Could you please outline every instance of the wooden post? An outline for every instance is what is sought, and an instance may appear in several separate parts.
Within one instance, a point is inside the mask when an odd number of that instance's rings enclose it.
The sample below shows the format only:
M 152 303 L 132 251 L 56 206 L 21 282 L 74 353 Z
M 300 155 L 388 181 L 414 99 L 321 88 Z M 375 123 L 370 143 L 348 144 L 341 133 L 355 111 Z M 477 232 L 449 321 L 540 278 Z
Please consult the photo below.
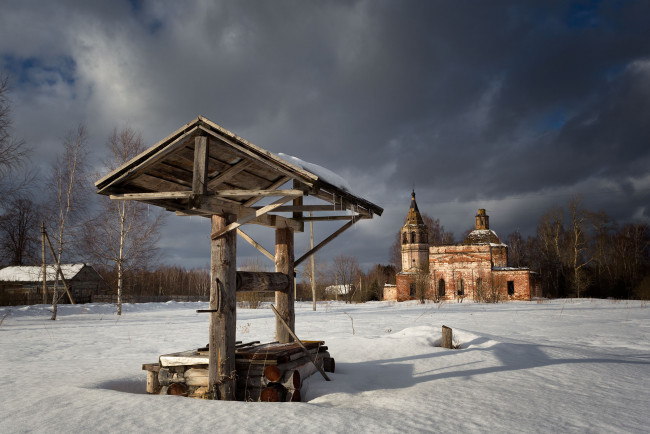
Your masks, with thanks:
M 43 221 L 41 225 L 42 243 L 42 292 L 43 290 L 42 299 L 43 304 L 47 304 L 47 297 L 46 270 L 46 248 L 45 243 L 46 245 L 45 234 L 45 225 Z
M 315 264 L 315 255 L 311 255 L 310 259 L 311 261 L 311 279 L 312 301 L 312 305 L 313 311 L 316 311 L 316 287 Z M 310 250 L 313 250 L 314 246 L 313 227 L 313 221 L 310 220 L 309 224 L 310 230 Z M 309 216 L 312 217 L 312 213 L 310 210 Z
M 289 228 L 277 228 L 275 232 L 275 271 L 287 274 L 289 281 L 289 288 L 293 288 L 294 276 L 294 236 L 293 231 Z M 280 316 L 288 326 L 291 331 L 295 332 L 294 291 L 280 292 L 275 291 L 275 303 Z M 281 343 L 288 343 L 292 341 L 292 336 L 283 325 L 280 319 L 276 318 L 276 340 Z
M 210 298 L 209 366 L 209 393 L 214 399 L 229 400 L 236 400 L 236 382 L 235 352 L 236 336 L 236 231 L 230 231 L 223 234 L 211 242 L 211 275 Z M 219 216 L 214 214 L 211 218 L 212 224 L 212 233 L 220 230 L 235 221 L 236 216 L 232 215 Z
M 204 195 L 207 190 L 208 154 L 209 156 L 208 147 L 208 139 L 204 136 L 199 136 L 195 138 L 194 162 L 194 166 L 192 188 L 192 193 L 199 195 Z
M 442 342 L 441 346 L 444 348 L 452 349 L 453 348 L 452 339 L 452 329 L 448 327 L 443 325 L 442 328 Z

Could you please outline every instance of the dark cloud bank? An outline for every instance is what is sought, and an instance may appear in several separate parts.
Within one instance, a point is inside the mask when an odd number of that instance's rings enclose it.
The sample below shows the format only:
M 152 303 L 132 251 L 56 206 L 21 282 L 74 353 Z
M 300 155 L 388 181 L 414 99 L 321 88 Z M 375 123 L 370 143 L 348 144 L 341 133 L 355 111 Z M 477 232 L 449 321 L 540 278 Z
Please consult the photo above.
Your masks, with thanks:
M 414 185 L 422 209 L 458 235 L 471 225 L 477 207 L 487 208 L 495 229 L 503 236 L 517 228 L 531 234 L 541 214 L 554 205 L 565 205 L 573 194 L 583 194 L 586 208 L 605 211 L 620 222 L 650 221 L 650 35 L 648 2 L 317 1 L 309 2 L 65 2 L 8 1 L 0 18 L 0 67 L 12 79 L 15 130 L 35 148 L 34 163 L 47 168 L 65 131 L 83 120 L 90 130 L 94 157 L 99 161 L 109 132 L 128 123 L 152 144 L 200 114 L 270 151 L 288 153 L 331 169 L 346 177 L 358 192 L 386 209 L 383 217 L 361 224 L 326 250 L 327 258 L 340 253 L 357 255 L 362 263 L 386 262 L 394 233 L 403 222 Z M 207 224 L 174 216 L 169 226 L 183 228 L 186 240 L 163 240 L 169 250 L 168 261 L 202 267 L 208 260 Z M 257 235 L 272 244 L 272 233 Z M 254 255 L 245 246 L 242 255 Z

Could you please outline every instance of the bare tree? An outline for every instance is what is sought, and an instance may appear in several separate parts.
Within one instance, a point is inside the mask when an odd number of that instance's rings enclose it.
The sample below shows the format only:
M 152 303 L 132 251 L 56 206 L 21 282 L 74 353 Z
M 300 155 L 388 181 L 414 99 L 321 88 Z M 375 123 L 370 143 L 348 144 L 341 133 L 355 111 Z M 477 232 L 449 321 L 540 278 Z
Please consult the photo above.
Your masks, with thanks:
M 588 281 L 587 275 L 583 269 L 591 262 L 591 258 L 587 258 L 587 243 L 585 231 L 587 215 L 581 204 L 581 196 L 575 196 L 570 200 L 569 207 L 570 229 L 568 232 L 568 239 L 569 243 L 566 257 L 568 265 L 572 268 L 572 280 L 573 288 L 577 297 L 580 297 L 583 291 L 587 287 Z
M 417 267 L 415 279 L 416 291 L 416 295 L 421 304 L 425 304 L 425 299 L 434 294 L 431 294 L 431 276 L 428 262 L 424 262 Z
M 51 201 L 49 214 L 51 231 L 47 231 L 56 246 L 56 256 L 55 261 L 62 263 L 63 255 L 73 234 L 77 233 L 82 218 L 87 206 L 87 134 L 83 125 L 79 125 L 76 129 L 70 130 L 63 141 L 63 153 L 57 158 L 49 185 Z M 58 292 L 57 283 L 55 279 L 54 286 L 52 320 L 56 320 Z
M 537 259 L 538 267 L 542 280 L 545 295 L 552 296 L 556 296 L 563 295 L 561 286 L 562 268 L 562 250 L 561 246 L 565 231 L 562 221 L 562 208 L 555 207 L 542 216 L 537 227 L 538 251 Z
M 359 267 L 357 259 L 354 257 L 343 255 L 339 255 L 333 259 L 332 270 L 339 285 L 345 288 L 345 295 L 346 303 L 351 303 L 355 291 L 354 280 L 359 271 Z
M 16 139 L 12 134 L 12 123 L 10 106 L 10 102 L 8 98 L 9 84 L 8 77 L 4 76 L 0 76 L 0 203 L 4 203 L 7 198 L 20 191 L 23 186 L 29 181 L 28 177 L 18 182 L 9 178 L 7 175 L 17 168 L 26 160 L 29 150 L 25 145 L 24 140 Z
M 11 265 L 25 265 L 37 262 L 39 235 L 39 224 L 40 218 L 37 208 L 30 199 L 18 197 L 11 199 L 6 207 L 8 211 L 4 215 L 0 216 L 0 260 Z
M 121 316 L 124 273 L 135 268 L 146 268 L 150 260 L 156 256 L 159 231 L 165 215 L 163 211 L 150 212 L 147 205 L 135 201 L 123 200 L 111 200 L 104 196 L 99 214 L 84 226 L 83 233 L 84 246 L 96 261 L 106 266 L 115 266 L 117 273 L 117 314 Z M 126 127 L 120 131 L 115 130 L 107 142 L 110 156 L 106 164 L 109 170 L 114 170 L 143 151 L 141 135 L 130 128 Z

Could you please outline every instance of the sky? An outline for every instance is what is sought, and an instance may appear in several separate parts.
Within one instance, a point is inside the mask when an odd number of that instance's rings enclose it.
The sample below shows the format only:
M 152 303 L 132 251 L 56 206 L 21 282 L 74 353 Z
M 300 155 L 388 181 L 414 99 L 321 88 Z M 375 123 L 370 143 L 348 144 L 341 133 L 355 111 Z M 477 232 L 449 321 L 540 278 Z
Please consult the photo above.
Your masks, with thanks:
M 364 267 L 389 261 L 389 248 L 406 216 L 413 188 L 420 208 L 458 237 L 472 227 L 478 207 L 487 209 L 492 227 L 503 239 L 515 229 L 532 236 L 540 217 L 554 205 L 565 207 L 574 195 L 582 195 L 585 208 L 606 212 L 619 223 L 650 222 L 650 24 L 650 2 L 640 1 L 281 1 L 53 1 L 3 0 L 0 18 L 0 72 L 10 78 L 14 133 L 33 148 L 31 164 L 45 173 L 52 165 L 67 131 L 83 122 L 87 128 L 93 163 L 100 171 L 106 142 L 113 129 L 128 126 L 140 131 L 148 148 L 200 114 L 270 152 L 290 154 L 332 170 L 347 179 L 355 193 L 384 208 L 383 216 L 359 223 L 321 251 L 321 260 L 342 254 L 355 256 Z M 171 215 L 161 242 L 165 262 L 192 267 L 205 266 L 209 260 L 208 220 Z M 273 231 L 255 228 L 250 231 L 269 249 L 273 248 Z M 324 223 L 316 228 L 316 243 L 338 227 Z M 296 258 L 307 250 L 308 236 L 296 238 Z M 245 259 L 257 254 L 241 241 L 239 255 Z

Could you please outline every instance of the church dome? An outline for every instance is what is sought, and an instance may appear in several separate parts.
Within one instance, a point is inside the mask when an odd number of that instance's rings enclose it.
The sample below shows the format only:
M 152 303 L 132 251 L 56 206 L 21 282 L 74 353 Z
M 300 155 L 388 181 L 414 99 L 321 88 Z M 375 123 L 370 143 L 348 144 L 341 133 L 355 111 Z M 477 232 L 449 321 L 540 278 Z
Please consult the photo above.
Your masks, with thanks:
M 499 238 L 496 233 L 492 230 L 488 229 L 476 229 L 469 233 L 464 242 L 464 244 L 502 244 Z
M 479 209 L 476 218 L 476 229 L 470 232 L 463 243 L 466 244 L 502 244 L 498 236 L 494 231 L 489 229 L 489 217 L 486 213 L 486 209 Z

